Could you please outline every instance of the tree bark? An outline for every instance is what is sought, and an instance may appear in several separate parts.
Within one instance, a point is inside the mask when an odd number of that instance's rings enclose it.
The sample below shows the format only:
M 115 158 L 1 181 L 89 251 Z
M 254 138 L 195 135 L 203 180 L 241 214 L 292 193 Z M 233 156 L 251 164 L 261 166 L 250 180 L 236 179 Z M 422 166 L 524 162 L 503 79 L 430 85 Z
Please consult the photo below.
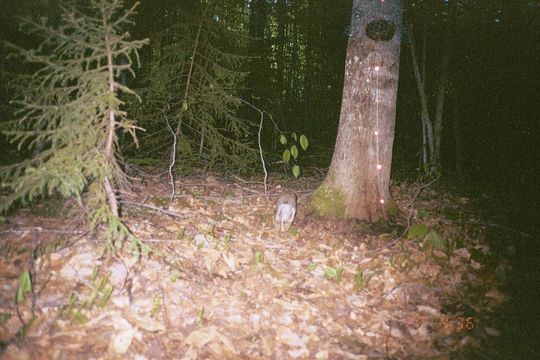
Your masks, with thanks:
M 387 217 L 390 198 L 389 185 L 392 151 L 395 123 L 402 21 L 402 0 L 389 0 L 382 2 L 378 0 L 353 0 L 353 7 L 350 36 L 347 50 L 343 96 L 338 134 L 330 169 L 324 182 L 314 195 L 312 205 L 316 212 L 325 215 L 359 219 L 374 222 Z M 387 29 L 394 29 L 390 34 L 384 31 L 380 39 L 370 29 L 377 23 Z

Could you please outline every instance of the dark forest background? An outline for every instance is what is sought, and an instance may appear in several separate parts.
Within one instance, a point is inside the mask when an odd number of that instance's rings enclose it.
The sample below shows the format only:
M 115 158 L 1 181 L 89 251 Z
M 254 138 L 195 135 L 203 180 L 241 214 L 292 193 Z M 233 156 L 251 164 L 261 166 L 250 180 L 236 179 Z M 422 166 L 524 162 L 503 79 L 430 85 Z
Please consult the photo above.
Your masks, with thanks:
M 485 193 L 497 194 L 511 200 L 522 210 L 518 218 L 534 225 L 538 206 L 540 154 L 537 143 L 540 127 L 539 114 L 540 56 L 540 1 L 465 0 L 453 2 L 454 10 L 450 15 L 448 1 L 404 1 L 404 19 L 412 25 L 417 53 L 425 73 L 425 86 L 430 112 L 434 111 L 437 86 L 445 46 L 449 46 L 448 76 L 443 117 L 442 150 L 442 172 L 448 179 Z M 242 66 L 248 73 L 239 90 L 240 97 L 272 115 L 275 122 L 282 131 L 297 131 L 306 133 L 313 147 L 307 159 L 313 166 L 326 167 L 330 161 L 339 119 L 345 56 L 352 5 L 351 1 L 319 0 L 283 0 L 177 1 L 156 0 L 140 2 L 131 32 L 133 39 L 149 38 L 151 43 L 168 28 L 180 22 L 207 16 L 245 40 L 227 43 L 227 51 L 251 57 Z M 393 178 L 419 176 L 422 140 L 419 97 L 410 54 L 410 38 L 405 35 L 402 47 L 393 162 Z M 19 17 L 28 17 L 54 24 L 58 19 L 60 0 L 23 1 L 16 2 L 1 0 L 0 5 L 0 37 L 25 48 L 36 46 L 36 39 L 20 30 Z M 145 84 L 145 70 L 156 56 L 149 45 L 141 51 L 142 66 L 135 79 L 128 76 L 127 81 L 131 87 L 142 88 Z M 17 71 L 21 65 L 7 58 L 3 51 L 0 66 L 3 72 Z M 9 86 L 4 83 L 0 91 L 3 115 L 11 97 Z M 272 126 L 265 126 L 264 142 L 269 149 L 275 138 Z M 246 105 L 239 114 L 257 123 L 259 115 Z M 124 6 L 129 7 L 134 3 L 129 0 Z
M 505 226 L 530 235 L 517 251 L 519 259 L 509 283 L 516 300 L 505 315 L 518 326 L 530 322 L 526 334 L 537 332 L 538 311 L 534 310 L 540 289 L 538 283 L 538 260 L 540 224 L 540 145 L 540 0 L 454 0 L 450 11 L 449 0 L 404 1 L 404 21 L 412 27 L 417 56 L 425 73 L 425 88 L 430 114 L 435 112 L 438 84 L 443 68 L 445 48 L 449 50 L 442 131 L 441 166 L 444 181 L 473 196 L 485 212 Z M 142 0 L 130 31 L 133 39 L 149 38 L 151 44 L 140 50 L 141 62 L 135 78 L 127 74 L 122 81 L 142 95 L 143 105 L 134 108 L 135 119 L 158 135 L 157 125 L 149 120 L 161 112 L 154 110 L 170 102 L 182 107 L 182 96 L 178 93 L 163 94 L 163 99 L 159 98 L 159 87 L 149 87 L 149 79 L 156 74 L 167 45 L 188 44 L 183 51 L 189 59 L 190 44 L 202 18 L 210 28 L 215 27 L 219 32 L 206 32 L 206 41 L 224 53 L 237 54 L 242 60 L 235 64 L 235 71 L 242 71 L 245 76 L 221 74 L 224 80 L 232 82 L 237 96 L 269 114 L 280 131 L 304 133 L 309 139 L 310 147 L 302 166 L 329 167 L 339 122 L 346 51 L 352 7 L 352 0 L 200 0 Z M 422 135 L 420 100 L 411 57 L 411 37 L 403 36 L 401 53 L 396 125 L 392 165 L 392 178 L 414 180 L 424 177 L 421 165 Z M 28 49 L 39 45 L 37 37 L 28 34 L 20 25 L 20 18 L 27 17 L 53 25 L 59 22 L 61 0 L 0 0 L 0 38 Z M 10 101 L 14 97 L 8 74 L 32 70 L 7 56 L 7 49 L 1 48 L 0 56 L 0 121 L 9 120 L 12 111 Z M 160 138 L 143 137 L 142 151 L 160 160 L 163 167 L 167 164 L 166 148 L 154 148 L 153 143 L 170 143 L 170 135 L 165 131 Z M 279 135 L 271 121 L 266 121 L 263 133 L 263 144 L 269 160 L 280 160 L 280 151 L 274 147 Z M 242 102 L 237 115 L 247 120 L 246 137 L 255 139 L 260 114 Z M 14 149 L 0 139 L 0 161 L 12 161 Z M 126 155 L 133 157 L 141 156 L 125 141 Z M 510 232 L 507 240 L 518 243 L 521 238 Z M 492 235 L 500 240 L 501 231 L 499 226 Z M 185 26 L 175 33 L 167 31 L 176 26 Z M 533 336 L 526 345 L 534 346 L 536 340 Z M 125 8 L 131 7 L 135 1 L 125 1 Z

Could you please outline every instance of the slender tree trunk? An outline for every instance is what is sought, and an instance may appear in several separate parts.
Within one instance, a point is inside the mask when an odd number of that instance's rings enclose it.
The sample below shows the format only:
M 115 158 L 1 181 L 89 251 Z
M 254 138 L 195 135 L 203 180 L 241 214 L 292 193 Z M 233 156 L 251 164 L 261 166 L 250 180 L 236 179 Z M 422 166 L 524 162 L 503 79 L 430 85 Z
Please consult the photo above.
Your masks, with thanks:
M 431 158 L 434 151 L 433 127 L 430 119 L 429 114 L 427 100 L 425 92 L 425 79 L 421 75 L 419 66 L 418 61 L 416 55 L 413 32 L 409 23 L 406 27 L 410 43 L 411 56 L 412 60 L 414 73 L 416 80 L 420 98 L 421 108 L 421 116 L 423 129 L 425 129 L 425 133 L 429 152 L 428 150 L 427 162 L 424 158 L 424 165 L 427 165 L 432 160 Z
M 429 162 L 428 158 L 427 141 L 427 131 L 426 126 L 424 121 L 422 121 L 422 150 L 421 165 L 420 163 L 421 168 L 425 167 L 428 163 Z
M 423 34 L 422 39 L 422 75 L 421 79 L 423 79 L 422 86 L 424 94 L 425 92 L 426 66 L 427 60 L 427 32 L 426 28 L 427 28 L 426 22 L 424 22 Z M 425 168 L 429 161 L 427 145 L 427 130 L 424 118 L 421 118 L 422 126 L 422 161 L 421 168 Z
M 434 171 L 439 171 L 441 167 L 441 145 L 442 127 L 444 107 L 444 103 L 446 92 L 446 84 L 448 57 L 448 52 L 446 52 L 443 60 L 440 79 L 439 80 L 437 92 L 437 97 L 434 128 L 434 150 L 432 158 L 432 163 Z
M 278 28 L 277 32 L 276 45 L 276 61 L 277 87 L 281 92 L 285 87 L 285 83 L 284 79 L 286 66 L 285 65 L 286 44 L 287 38 L 286 39 L 287 27 L 287 5 L 286 0 L 278 0 L 276 4 L 277 18 Z
M 422 78 L 425 82 L 426 77 L 426 73 L 427 55 L 427 26 L 425 22 L 424 25 L 422 39 Z M 425 92 L 425 87 L 424 90 Z
M 453 111 L 452 110 L 453 118 L 454 131 L 455 147 L 455 170 L 459 179 L 463 179 L 463 149 L 460 124 L 460 112 L 458 106 L 458 102 L 454 102 Z
M 314 54 L 313 47 L 315 39 L 314 32 L 314 26 L 310 21 L 307 25 L 306 43 L 305 50 L 305 69 L 303 73 L 303 107 L 304 105 L 303 114 L 303 126 L 309 125 L 309 119 L 312 118 L 313 111 L 311 111 L 311 100 L 313 97 L 313 79 L 316 75 L 316 67 L 314 66 L 313 57 Z M 313 0 L 307 0 L 306 2 L 308 9 L 308 19 L 312 19 L 314 11 L 313 8 Z
M 446 26 L 446 32 L 445 34 L 443 56 L 441 63 L 441 71 L 437 91 L 437 96 L 436 109 L 434 121 L 434 151 L 432 160 L 433 168 L 436 172 L 440 172 L 441 168 L 441 141 L 443 126 L 444 103 L 446 94 L 449 58 L 450 39 L 451 27 L 453 22 L 454 8 L 455 1 L 449 1 L 449 13 Z
M 299 28 L 298 24 L 293 24 L 292 39 L 293 43 L 291 51 L 291 65 L 290 80 L 289 97 L 292 98 L 293 102 L 297 104 L 301 102 L 301 100 L 299 97 L 299 90 L 301 85 L 299 81 L 300 77 L 300 49 L 299 45 L 300 41 Z M 294 119 L 293 125 L 296 126 L 298 120 Z M 296 107 L 295 112 L 299 110 Z
M 401 0 L 353 0 L 353 7 L 350 36 L 347 49 L 344 86 L 339 128 L 331 165 L 325 181 L 313 196 L 312 206 L 319 214 L 374 221 L 387 217 L 390 198 L 389 183 L 396 110 L 396 100 L 399 71 L 399 55 L 401 39 L 401 31 L 402 5 Z

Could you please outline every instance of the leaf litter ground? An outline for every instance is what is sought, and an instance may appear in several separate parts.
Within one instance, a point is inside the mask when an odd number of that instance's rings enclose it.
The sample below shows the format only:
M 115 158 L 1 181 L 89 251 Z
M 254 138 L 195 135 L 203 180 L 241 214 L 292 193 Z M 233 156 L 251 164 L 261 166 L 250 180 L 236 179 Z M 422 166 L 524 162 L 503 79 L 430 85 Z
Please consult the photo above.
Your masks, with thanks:
M 503 300 L 494 268 L 501 269 L 501 264 L 489 265 L 490 251 L 482 237 L 482 228 L 466 209 L 468 200 L 426 187 L 420 194 L 418 186 L 403 184 L 391 188 L 400 212 L 396 225 L 375 226 L 353 221 L 320 219 L 310 212 L 308 202 L 320 179 L 305 179 L 288 185 L 299 197 L 299 213 L 290 231 L 280 233 L 273 222 L 274 202 L 279 191 L 275 186 L 267 197 L 260 183 L 208 175 L 179 178 L 176 197 L 170 202 L 170 188 L 159 177 L 146 177 L 126 202 L 124 218 L 132 231 L 155 250 L 151 256 L 136 256 L 127 248 L 113 257 L 103 256 L 103 243 L 83 232 L 83 226 L 70 222 L 63 216 L 50 217 L 24 210 L 8 218 L 1 228 L 0 275 L 0 335 L 4 359 L 378 359 L 456 358 L 481 349 L 486 340 L 500 333 L 489 323 Z M 19 276 L 30 268 L 34 287 L 15 305 Z M 414 237 L 406 235 L 411 225 L 431 231 Z

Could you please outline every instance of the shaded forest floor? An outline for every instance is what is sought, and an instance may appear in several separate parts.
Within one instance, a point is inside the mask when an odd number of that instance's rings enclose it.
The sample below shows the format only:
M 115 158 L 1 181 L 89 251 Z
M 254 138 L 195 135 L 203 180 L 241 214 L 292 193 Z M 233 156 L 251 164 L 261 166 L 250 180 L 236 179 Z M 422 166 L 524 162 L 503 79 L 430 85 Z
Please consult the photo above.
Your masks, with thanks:
M 0 337 L 4 359 L 283 359 L 460 358 L 477 351 L 502 333 L 493 320 L 505 297 L 500 290 L 510 265 L 494 255 L 484 240 L 485 229 L 468 205 L 469 199 L 411 184 L 395 184 L 391 191 L 400 211 L 394 224 L 370 224 L 317 218 L 308 208 L 309 198 L 321 178 L 306 178 L 287 183 L 287 188 L 298 193 L 299 213 L 289 232 L 278 232 L 273 222 L 274 204 L 282 180 L 272 175 L 268 197 L 261 183 L 203 174 L 179 178 L 175 200 L 169 201 L 171 190 L 165 178 L 146 176 L 135 182 L 134 194 L 125 198 L 125 219 L 131 230 L 155 250 L 150 256 L 136 256 L 127 246 L 114 257 L 103 256 L 103 242 L 83 232 L 84 227 L 66 217 L 66 210 L 50 211 L 53 201 L 22 210 L 8 218 L 0 227 Z M 24 269 L 31 269 L 32 293 L 25 293 L 17 305 L 15 300 Z

